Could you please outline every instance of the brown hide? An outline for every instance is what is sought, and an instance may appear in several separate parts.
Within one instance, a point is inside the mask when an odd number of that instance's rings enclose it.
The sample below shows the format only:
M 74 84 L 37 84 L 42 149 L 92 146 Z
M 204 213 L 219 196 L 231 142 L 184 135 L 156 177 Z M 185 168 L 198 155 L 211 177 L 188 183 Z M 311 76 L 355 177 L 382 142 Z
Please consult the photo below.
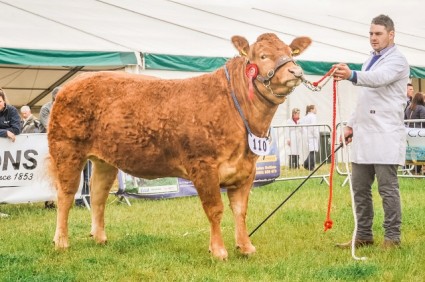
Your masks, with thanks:
M 94 167 L 91 182 L 92 224 L 91 233 L 98 243 L 107 242 L 104 227 L 104 205 L 118 168 L 132 175 L 143 178 L 154 178 L 170 176 L 189 179 L 194 183 L 211 226 L 210 250 L 216 258 L 226 259 L 228 254 L 221 237 L 220 225 L 223 209 L 219 186 L 228 187 L 228 196 L 235 219 L 236 243 L 243 254 L 250 254 L 256 251 L 248 237 L 245 221 L 249 192 L 255 175 L 255 164 L 257 156 L 250 151 L 247 141 L 247 131 L 232 99 L 231 93 L 235 93 L 252 132 L 258 136 L 265 136 L 278 106 L 300 81 L 301 69 L 291 61 L 280 67 L 270 81 L 270 85 L 255 82 L 257 88 L 252 99 L 248 99 L 248 80 L 244 73 L 248 60 L 258 66 L 260 74 L 265 77 L 281 57 L 291 58 L 291 48 L 278 39 L 274 34 L 263 34 L 250 46 L 244 37 L 234 36 L 231 41 L 243 56 L 232 59 L 225 64 L 231 79 L 229 84 L 223 67 L 212 73 L 193 78 L 178 80 L 151 79 L 140 75 L 111 72 L 88 73 L 80 76 L 65 85 L 57 96 L 50 120 L 48 137 L 52 168 L 58 189 L 58 212 L 56 233 L 54 239 L 57 248 L 68 248 L 68 235 L 67 220 L 73 197 L 77 190 L 80 173 L 87 159 L 92 159 Z M 292 44 L 300 53 L 311 43 L 310 39 L 303 37 L 294 40 Z

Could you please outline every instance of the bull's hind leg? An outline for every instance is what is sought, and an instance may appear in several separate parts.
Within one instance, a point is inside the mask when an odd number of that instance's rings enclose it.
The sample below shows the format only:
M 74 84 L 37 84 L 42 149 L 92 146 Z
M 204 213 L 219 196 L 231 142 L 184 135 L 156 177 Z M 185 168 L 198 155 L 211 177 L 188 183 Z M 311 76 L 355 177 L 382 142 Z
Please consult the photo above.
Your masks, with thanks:
M 81 173 L 85 160 L 79 155 L 75 153 L 75 145 L 67 145 L 61 144 L 60 149 L 50 153 L 51 155 L 51 165 L 56 175 L 57 195 L 57 222 L 55 235 L 53 240 L 55 244 L 56 249 L 63 249 L 69 247 L 68 230 L 68 221 L 69 211 L 73 204 L 74 199 L 80 183 Z
M 221 223 L 223 212 L 223 205 L 220 191 L 218 178 L 213 176 L 218 174 L 210 171 L 210 170 L 202 168 L 198 170 L 203 172 L 197 175 L 197 180 L 193 181 L 197 190 L 205 212 L 210 223 L 210 239 L 209 250 L 212 254 L 215 257 L 222 260 L 227 260 L 228 254 L 223 242 L 221 228 Z
M 91 178 L 90 182 L 91 214 L 92 218 L 91 231 L 90 233 L 93 237 L 96 242 L 102 244 L 106 243 L 107 239 L 105 231 L 104 216 L 104 212 L 107 199 L 111 188 L 117 176 L 118 169 L 100 160 L 96 159 L 97 160 L 93 160 L 93 169 Z
M 248 204 L 248 200 L 252 181 L 247 181 L 245 184 L 238 188 L 234 189 L 228 189 L 228 196 L 231 208 L 234 216 L 235 224 L 235 233 L 236 247 L 240 250 L 241 254 L 247 255 L 255 253 L 256 249 L 252 244 L 249 237 L 247 230 L 246 223 L 246 217 Z

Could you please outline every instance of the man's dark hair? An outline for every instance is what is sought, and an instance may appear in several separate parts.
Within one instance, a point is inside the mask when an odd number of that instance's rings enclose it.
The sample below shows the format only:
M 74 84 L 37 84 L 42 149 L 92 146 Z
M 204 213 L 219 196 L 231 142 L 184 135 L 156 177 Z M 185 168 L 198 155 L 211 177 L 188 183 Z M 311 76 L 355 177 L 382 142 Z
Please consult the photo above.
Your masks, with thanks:
M 389 16 L 381 14 L 382 15 L 376 16 L 378 17 L 373 18 L 371 23 L 376 25 L 380 25 L 384 26 L 387 31 L 395 31 L 394 23 L 392 19 Z
M 407 86 L 413 86 L 412 83 L 407 83 Z

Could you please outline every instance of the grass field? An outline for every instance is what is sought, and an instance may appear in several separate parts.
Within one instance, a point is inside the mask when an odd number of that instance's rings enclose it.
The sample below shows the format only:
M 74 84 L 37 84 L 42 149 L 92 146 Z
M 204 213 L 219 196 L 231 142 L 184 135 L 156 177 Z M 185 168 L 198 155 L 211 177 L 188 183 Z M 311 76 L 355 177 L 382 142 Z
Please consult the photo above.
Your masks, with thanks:
M 250 257 L 241 256 L 234 248 L 234 226 L 226 195 L 222 194 L 226 209 L 222 224 L 224 239 L 229 252 L 229 259 L 225 262 L 213 260 L 208 252 L 209 225 L 198 198 L 192 197 L 163 200 L 131 200 L 132 206 L 116 203 L 114 195 L 110 198 L 106 213 L 108 244 L 104 246 L 96 245 L 88 236 L 90 229 L 90 214 L 86 208 L 73 208 L 70 214 L 70 250 L 55 252 L 52 242 L 55 228 L 56 211 L 43 209 L 43 204 L 0 205 L 0 212 L 10 214 L 8 218 L 0 218 L 0 281 L 312 281 L 425 281 L 425 210 L 424 206 L 425 188 L 422 179 L 400 179 L 403 207 L 402 249 L 384 250 L 380 246 L 383 240 L 382 218 L 383 213 L 379 195 L 374 186 L 375 214 L 374 230 L 376 245 L 357 250 L 355 255 L 368 257 L 366 261 L 356 261 L 351 256 L 350 250 L 341 250 L 335 247 L 335 243 L 350 240 L 354 226 L 351 205 L 351 199 L 348 186 L 341 187 L 342 177 L 336 176 L 331 217 L 334 223 L 332 230 L 323 231 L 328 199 L 328 186 L 319 179 L 311 179 L 273 216 L 252 236 L 253 243 L 257 248 L 257 253 Z M 299 180 L 273 183 L 251 191 L 248 216 L 248 229 L 252 230 L 300 184 Z

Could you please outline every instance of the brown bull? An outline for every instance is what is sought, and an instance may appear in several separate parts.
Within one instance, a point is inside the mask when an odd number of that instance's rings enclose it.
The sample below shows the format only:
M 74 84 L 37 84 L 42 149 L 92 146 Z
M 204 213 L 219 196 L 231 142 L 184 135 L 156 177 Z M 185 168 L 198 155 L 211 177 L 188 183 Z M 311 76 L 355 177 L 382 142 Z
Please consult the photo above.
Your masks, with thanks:
M 233 36 L 232 42 L 241 55 L 228 61 L 225 66 L 210 74 L 182 80 L 153 80 L 140 75 L 112 72 L 103 72 L 83 74 L 65 85 L 59 93 L 52 111 L 48 132 L 48 137 L 52 171 L 58 191 L 58 208 L 56 232 L 54 238 L 56 248 L 68 248 L 68 216 L 80 179 L 81 170 L 89 158 L 93 163 L 93 171 L 91 179 L 91 195 L 92 215 L 91 234 L 97 243 L 105 243 L 107 239 L 105 232 L 104 211 L 108 193 L 116 177 L 118 168 L 129 174 L 142 178 L 179 177 L 191 180 L 196 188 L 210 223 L 210 240 L 209 249 L 214 257 L 226 259 L 228 254 L 223 241 L 220 227 L 223 211 L 223 204 L 221 199 L 220 186 L 227 188 L 227 193 L 234 216 L 236 245 L 242 254 L 255 253 L 255 247 L 251 244 L 246 227 L 246 217 L 249 193 L 255 176 L 257 155 L 251 151 L 247 141 L 248 129 L 255 136 L 266 137 L 274 114 L 289 93 L 299 84 L 302 71 L 292 60 L 292 56 L 302 53 L 312 42 L 308 37 L 297 38 L 288 46 L 273 34 L 262 34 L 251 47 L 245 37 Z M 259 74 L 251 88 L 251 98 L 249 92 L 249 80 L 245 74 L 248 63 L 258 65 Z M 240 107 L 239 112 L 232 95 L 234 95 Z

